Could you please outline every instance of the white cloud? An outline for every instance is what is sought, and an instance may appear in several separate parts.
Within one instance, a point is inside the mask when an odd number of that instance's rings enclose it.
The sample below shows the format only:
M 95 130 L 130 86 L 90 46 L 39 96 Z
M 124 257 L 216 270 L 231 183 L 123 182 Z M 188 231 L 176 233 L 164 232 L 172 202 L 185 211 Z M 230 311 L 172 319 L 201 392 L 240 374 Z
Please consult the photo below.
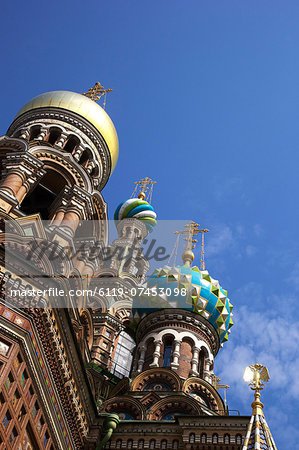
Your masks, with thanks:
M 299 354 L 298 350 L 299 332 L 297 325 L 293 320 L 278 316 L 274 318 L 273 313 L 265 311 L 262 313 L 256 311 L 252 311 L 247 306 L 241 308 L 234 318 L 235 325 L 232 329 L 231 338 L 231 342 L 227 344 L 227 349 L 222 349 L 216 360 L 216 366 L 215 373 L 219 372 L 224 383 L 228 383 L 235 391 L 244 404 L 248 404 L 248 396 L 245 391 L 246 384 L 242 380 L 244 369 L 247 365 L 258 362 L 267 366 L 271 377 L 268 389 L 283 393 L 286 397 L 299 400 L 299 381 L 297 375 L 299 371 Z

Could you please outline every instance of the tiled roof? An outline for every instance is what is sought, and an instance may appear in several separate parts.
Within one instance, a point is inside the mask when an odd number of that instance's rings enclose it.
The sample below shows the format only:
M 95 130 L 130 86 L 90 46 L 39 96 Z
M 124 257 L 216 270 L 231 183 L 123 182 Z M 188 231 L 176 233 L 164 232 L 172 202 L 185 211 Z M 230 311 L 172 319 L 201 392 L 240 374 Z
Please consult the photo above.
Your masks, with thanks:
M 243 446 L 241 450 L 257 450 L 261 449 L 264 450 L 278 450 L 275 444 L 269 428 L 267 424 L 266 420 L 263 414 L 252 414 L 250 422 L 248 426 L 247 432 Z

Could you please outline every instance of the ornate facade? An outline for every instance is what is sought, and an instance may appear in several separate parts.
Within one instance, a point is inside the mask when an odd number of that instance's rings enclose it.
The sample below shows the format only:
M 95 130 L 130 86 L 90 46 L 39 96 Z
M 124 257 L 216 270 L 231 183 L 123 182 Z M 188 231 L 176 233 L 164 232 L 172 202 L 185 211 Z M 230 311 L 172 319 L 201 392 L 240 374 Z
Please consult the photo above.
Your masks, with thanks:
M 143 449 L 240 450 L 247 431 L 250 416 L 232 415 L 219 393 L 219 385 L 213 371 L 215 358 L 220 348 L 227 339 L 232 325 L 232 306 L 224 289 L 207 272 L 191 265 L 194 257 L 191 250 L 192 234 L 183 257 L 183 265 L 158 269 L 146 280 L 150 266 L 142 251 L 142 243 L 156 225 L 156 216 L 143 183 L 134 198 L 124 202 L 116 209 L 115 216 L 118 237 L 109 244 L 107 220 L 107 206 L 101 192 L 108 181 L 118 158 L 118 139 L 113 123 L 105 111 L 95 101 L 94 91 L 90 90 L 86 95 L 60 91 L 39 95 L 24 106 L 0 141 L 2 180 L 0 186 L 1 245 L 0 366 L 0 449 Z M 136 295 L 140 286 L 150 290 L 148 295 Z

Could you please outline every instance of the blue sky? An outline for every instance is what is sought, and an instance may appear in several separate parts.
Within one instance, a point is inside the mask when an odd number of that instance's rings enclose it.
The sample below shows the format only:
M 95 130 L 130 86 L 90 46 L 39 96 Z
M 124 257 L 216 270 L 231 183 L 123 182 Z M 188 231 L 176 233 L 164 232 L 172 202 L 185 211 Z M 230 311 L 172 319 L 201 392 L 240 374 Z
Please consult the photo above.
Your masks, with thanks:
M 45 91 L 62 89 L 84 92 L 98 80 L 106 87 L 115 88 L 107 103 L 107 110 L 116 126 L 120 142 L 120 156 L 116 169 L 103 192 L 111 216 L 118 203 L 131 195 L 134 181 L 148 175 L 157 181 L 152 201 L 160 219 L 192 219 L 211 230 L 207 239 L 207 265 L 210 272 L 228 291 L 235 308 L 235 324 L 230 339 L 216 359 L 215 370 L 231 387 L 228 393 L 229 406 L 249 415 L 252 394 L 241 378 L 244 366 L 257 360 L 269 366 L 271 379 L 263 393 L 266 415 L 279 449 L 298 448 L 299 434 L 296 418 L 299 389 L 297 374 L 299 369 L 297 311 L 299 284 L 298 241 L 298 155 L 299 29 L 298 25 L 299 5 L 297 1 L 192 0 L 186 1 L 77 1 L 25 2 L 18 0 L 13 2 L 1 2 L 1 93 L 0 126 L 3 134 L 18 110 L 31 98 Z

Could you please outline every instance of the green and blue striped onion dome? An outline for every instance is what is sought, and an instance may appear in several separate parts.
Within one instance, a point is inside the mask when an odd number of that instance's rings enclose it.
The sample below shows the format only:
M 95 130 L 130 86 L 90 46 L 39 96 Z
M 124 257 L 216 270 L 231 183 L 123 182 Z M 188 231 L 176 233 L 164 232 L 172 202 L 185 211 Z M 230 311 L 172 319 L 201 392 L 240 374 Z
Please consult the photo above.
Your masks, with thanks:
M 132 198 L 122 203 L 116 208 L 116 210 L 114 215 L 114 219 L 116 223 L 121 220 L 127 218 L 131 218 L 138 219 L 144 222 L 150 232 L 151 232 L 156 224 L 156 214 L 152 206 L 146 201 L 142 199 L 138 198 Z
M 207 270 L 200 270 L 197 266 L 189 267 L 185 265 L 170 267 L 168 266 L 155 270 L 143 287 L 144 289 L 143 294 L 140 288 L 139 294 L 134 299 L 133 305 L 131 327 L 135 328 L 140 320 L 147 315 L 156 310 L 168 308 L 178 308 L 188 310 L 200 315 L 211 323 L 219 335 L 220 343 L 223 343 L 228 340 L 228 335 L 233 324 L 232 315 L 232 311 L 233 307 L 227 296 L 227 291 L 222 288 L 217 280 L 213 279 L 209 274 Z

